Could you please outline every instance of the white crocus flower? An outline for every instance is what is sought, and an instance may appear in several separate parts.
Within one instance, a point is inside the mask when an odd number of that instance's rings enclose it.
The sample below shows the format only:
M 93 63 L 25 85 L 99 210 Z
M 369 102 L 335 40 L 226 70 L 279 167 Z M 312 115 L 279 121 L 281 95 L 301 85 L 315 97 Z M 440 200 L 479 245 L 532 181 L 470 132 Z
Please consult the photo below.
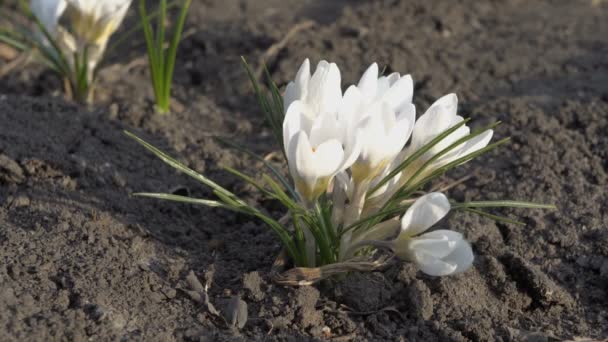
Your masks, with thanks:
M 403 148 L 409 138 L 413 125 L 415 113 L 414 106 L 410 105 L 400 113 L 395 113 L 391 107 L 385 102 L 377 102 L 367 109 L 368 116 L 359 123 L 358 128 L 361 132 L 362 145 L 359 157 L 352 167 L 352 174 L 353 178 L 356 183 L 360 182 L 366 179 L 370 179 L 381 172 L 384 167 L 394 159 Z
M 347 131 L 359 130 L 361 135 L 361 153 L 352 168 L 353 179 L 357 184 L 366 179 L 369 180 L 382 171 L 385 166 L 392 161 L 403 148 L 409 138 L 413 128 L 415 117 L 415 106 L 411 103 L 413 95 L 413 79 L 408 75 L 402 77 L 397 73 L 393 73 L 387 76 L 378 77 L 378 65 L 374 62 L 362 76 L 357 86 L 350 87 L 345 93 L 342 107 L 347 109 L 339 118 L 348 126 Z
M 66 11 L 69 18 L 75 35 L 86 43 L 95 44 L 99 46 L 105 46 L 111 34 L 118 28 L 125 16 L 131 2 L 131 0 L 67 0 L 69 5 Z
M 389 246 L 398 257 L 414 262 L 424 273 L 435 276 L 443 276 L 463 272 L 471 266 L 474 258 L 470 245 L 459 232 L 448 230 L 437 230 L 426 233 L 425 232 L 445 216 L 450 211 L 450 204 L 446 196 L 440 193 L 430 193 L 419 198 L 406 212 L 401 221 L 401 230 L 397 238 L 389 242 Z
M 294 180 L 296 188 L 306 203 L 310 203 L 317 199 L 327 188 L 332 178 L 339 172 L 349 167 L 356 159 L 358 155 L 358 147 L 355 139 L 353 144 L 343 145 L 343 128 L 339 125 L 337 113 L 342 102 L 342 94 L 340 86 L 340 73 L 336 64 L 323 61 L 319 62 L 313 76 L 310 75 L 309 62 L 307 58 L 300 68 L 294 82 L 289 83 L 284 98 L 286 113 L 283 125 L 283 136 L 290 172 Z
M 45 28 L 54 38 L 68 60 L 72 63 L 74 53 L 83 54 L 86 46 L 89 71 L 93 70 L 103 54 L 110 36 L 122 22 L 130 5 L 131 0 L 32 0 L 30 6 L 32 12 L 40 21 Z M 60 19 L 63 15 L 67 18 L 66 22 L 69 26 L 64 28 L 60 24 Z
M 493 130 L 488 130 L 477 136 L 455 147 L 449 152 L 432 161 L 415 179 L 411 179 L 418 171 L 422 165 L 446 148 L 460 139 L 470 134 L 470 129 L 467 125 L 463 125 L 446 137 L 417 159 L 409 166 L 372 194 L 368 199 L 365 210 L 366 214 L 372 213 L 383 204 L 402 186 L 407 182 L 413 182 L 418 181 L 435 170 L 459 158 L 479 150 L 487 146 L 493 135 Z M 415 123 L 411 137 L 410 145 L 406 147 L 392 163 L 386 167 L 382 174 L 372 181 L 372 185 L 377 183 L 386 175 L 414 153 L 440 134 L 463 121 L 462 117 L 457 114 L 457 106 L 458 100 L 456 94 L 449 94 L 442 97 L 435 102 L 429 108 Z
M 457 108 L 458 100 L 456 94 L 448 94 L 439 99 L 417 120 L 413 130 L 411 143 L 406 150 L 404 150 L 402 160 L 421 148 L 433 139 L 448 129 L 461 122 L 463 118 L 457 114 Z M 459 158 L 474 152 L 487 146 L 493 135 L 493 130 L 488 130 L 483 133 L 454 148 L 448 153 L 438 158 L 427 168 L 426 173 L 430 172 L 451 162 Z M 410 168 L 409 172 L 404 172 L 403 177 L 407 177 L 423 163 L 427 161 L 447 147 L 462 138 L 470 134 L 470 129 L 467 125 L 463 125 L 455 131 L 446 137 L 419 158 L 416 167 Z

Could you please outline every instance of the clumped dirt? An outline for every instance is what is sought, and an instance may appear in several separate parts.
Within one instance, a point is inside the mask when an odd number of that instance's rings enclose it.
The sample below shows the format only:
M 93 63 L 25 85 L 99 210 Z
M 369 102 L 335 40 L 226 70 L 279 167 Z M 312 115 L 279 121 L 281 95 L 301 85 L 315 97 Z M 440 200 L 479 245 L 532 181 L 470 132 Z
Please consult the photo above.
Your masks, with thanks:
M 95 108 L 62 101 L 59 81 L 39 67 L 17 68 L 3 78 L 0 86 L 0 341 L 67 340 L 297 340 L 334 339 L 340 341 L 394 340 L 423 341 L 512 340 L 547 341 L 586 337 L 600 339 L 608 337 L 608 173 L 608 6 L 602 1 L 317 1 L 267 1 L 203 0 L 194 2 L 180 50 L 174 85 L 176 104 L 168 117 L 153 114 L 147 68 L 141 37 L 135 37 L 109 59 L 100 76 Z M 283 86 L 305 57 L 337 61 L 343 71 L 343 85 L 353 81 L 373 60 L 391 70 L 412 74 L 416 83 L 415 102 L 420 112 L 441 95 L 456 91 L 460 100 L 460 112 L 478 127 L 501 119 L 496 139 L 511 136 L 511 143 L 448 175 L 447 182 L 471 173 L 475 177 L 449 191 L 454 199 L 523 199 L 557 204 L 558 211 L 504 210 L 497 213 L 520 218 L 526 226 L 506 225 L 458 211 L 441 224 L 467 235 L 477 256 L 473 268 L 462 275 L 443 278 L 426 277 L 409 264 L 395 264 L 380 272 L 353 275 L 314 287 L 283 288 L 269 281 L 269 269 L 280 248 L 279 242 L 261 222 L 222 211 L 130 197 L 135 191 L 175 191 L 203 197 L 211 193 L 150 155 L 121 132 L 129 129 L 278 217 L 282 209 L 221 171 L 226 165 L 259 175 L 262 165 L 238 152 L 221 147 L 212 136 L 225 136 L 262 154 L 276 150 L 238 60 L 242 54 L 256 67 L 262 55 L 294 27 L 309 20 L 313 25 L 296 33 L 266 61 L 274 78 Z M 132 12 L 126 23 L 136 19 Z

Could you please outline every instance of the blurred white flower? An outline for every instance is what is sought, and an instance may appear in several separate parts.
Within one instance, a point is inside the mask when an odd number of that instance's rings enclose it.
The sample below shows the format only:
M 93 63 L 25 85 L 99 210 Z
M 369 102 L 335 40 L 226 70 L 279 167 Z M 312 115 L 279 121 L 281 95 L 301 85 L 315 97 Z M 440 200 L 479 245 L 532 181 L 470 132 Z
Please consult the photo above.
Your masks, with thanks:
M 295 81 L 288 84 L 284 97 L 286 115 L 283 124 L 283 136 L 290 172 L 294 180 L 296 188 L 305 201 L 312 202 L 326 190 L 332 178 L 339 172 L 351 166 L 358 156 L 359 151 L 357 139 L 351 139 L 353 144 L 343 144 L 344 135 L 337 116 L 338 110 L 342 100 L 342 94 L 340 86 L 340 72 L 336 64 L 323 61 L 319 62 L 313 75 L 311 75 L 308 58 L 302 65 L 297 73 Z
M 83 54 L 86 47 L 89 71 L 91 71 L 100 59 L 104 52 L 110 35 L 116 30 L 123 20 L 132 0 L 31 0 L 30 7 L 32 11 L 56 42 L 68 60 L 72 63 L 73 53 Z M 65 28 L 61 23 L 66 22 Z M 47 38 L 41 37 L 45 42 Z
M 398 257 L 414 262 L 424 273 L 435 276 L 443 276 L 463 272 L 471 266 L 474 258 L 470 245 L 459 232 L 448 230 L 437 230 L 426 233 L 425 232 L 445 216 L 450 211 L 450 204 L 446 196 L 440 193 L 430 193 L 419 198 L 406 212 L 401 221 L 401 230 L 397 238 L 389 242 L 389 246 Z
M 101 46 L 105 46 L 111 34 L 118 28 L 125 16 L 132 0 L 67 0 L 68 4 L 66 11 L 74 33 L 77 37 L 77 39 L 81 39 L 85 42 Z

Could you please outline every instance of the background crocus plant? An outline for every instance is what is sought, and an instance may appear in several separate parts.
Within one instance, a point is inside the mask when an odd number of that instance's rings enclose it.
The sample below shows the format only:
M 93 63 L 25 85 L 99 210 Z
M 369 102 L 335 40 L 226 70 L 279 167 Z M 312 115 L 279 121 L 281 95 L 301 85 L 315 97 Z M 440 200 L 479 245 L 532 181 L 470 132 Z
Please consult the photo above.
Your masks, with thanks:
M 186 0 L 182 3 L 177 22 L 174 28 L 170 42 L 166 48 L 165 35 L 165 23 L 168 7 L 167 0 L 160 0 L 156 27 L 156 31 L 154 32 L 150 16 L 146 8 L 145 0 L 139 0 L 139 12 L 147 47 L 151 78 L 156 102 L 156 111 L 162 114 L 169 112 L 170 107 L 171 87 L 178 46 L 185 21 L 191 2 L 191 0 Z
M 32 0 L 28 7 L 27 1 L 21 0 L 19 4 L 24 14 L 35 23 L 36 28 L 33 32 L 24 27 L 17 27 L 13 29 L 0 31 L 0 40 L 22 50 L 32 50 L 46 64 L 60 76 L 64 79 L 66 94 L 71 98 L 78 101 L 91 101 L 97 66 L 102 58 L 111 35 L 120 25 L 130 5 L 131 0 Z
M 231 168 L 225 169 L 254 186 L 265 195 L 282 202 L 288 214 L 280 219 L 273 218 L 245 202 L 236 195 L 202 175 L 197 173 L 130 133 L 126 133 L 166 162 L 212 188 L 218 199 L 200 199 L 160 193 L 142 193 L 138 195 L 223 208 L 259 218 L 278 234 L 292 263 L 298 267 L 279 277 L 283 283 L 305 285 L 344 271 L 374 269 L 387 254 L 414 263 L 424 272 L 430 275 L 441 276 L 459 273 L 469 268 L 474 260 L 470 245 L 460 232 L 433 228 L 451 210 L 466 210 L 498 220 L 516 224 L 522 223 L 485 212 L 484 208 L 502 207 L 549 208 L 554 206 L 515 201 L 480 201 L 460 203 L 450 200 L 443 194 L 432 189 L 431 182 L 450 170 L 505 143 L 508 139 L 490 143 L 496 123 L 477 130 L 470 130 L 467 119 L 457 115 L 457 97 L 453 93 L 436 100 L 416 121 L 416 110 L 412 102 L 413 82 L 409 75 L 402 76 L 398 73 L 379 75 L 377 63 L 372 64 L 364 73 L 356 85 L 351 85 L 342 93 L 340 72 L 336 64 L 320 61 L 312 74 L 309 60 L 305 60 L 282 95 L 267 73 L 270 93 L 263 92 L 248 65 L 244 63 L 266 118 L 282 150 L 289 169 L 289 180 L 273 166 L 261 158 L 271 172 L 260 181 Z

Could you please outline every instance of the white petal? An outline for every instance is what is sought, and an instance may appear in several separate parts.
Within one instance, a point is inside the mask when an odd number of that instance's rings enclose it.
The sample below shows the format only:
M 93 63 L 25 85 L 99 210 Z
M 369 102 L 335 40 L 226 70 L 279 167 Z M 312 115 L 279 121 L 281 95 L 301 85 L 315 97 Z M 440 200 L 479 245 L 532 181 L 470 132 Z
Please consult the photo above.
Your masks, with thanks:
M 460 139 L 470 134 L 470 129 L 467 125 L 463 125 L 447 136 L 434 146 L 425 154 L 426 158 L 429 158 L 440 152 Z M 460 123 L 464 119 L 460 116 L 456 116 L 456 118 L 453 122 L 448 128 Z M 464 144 L 463 144 L 458 147 L 454 148 L 450 153 L 457 153 Z
M 445 276 L 454 273 L 457 269 L 457 265 L 452 264 L 422 252 L 415 252 L 414 255 L 414 261 L 420 270 L 425 273 L 432 276 Z
M 295 78 L 295 82 L 298 87 L 300 90 L 305 89 L 308 87 L 308 83 L 311 77 L 310 70 L 310 62 L 308 58 L 306 58 L 301 65 L 297 73 Z
M 360 130 L 357 130 L 353 139 L 349 140 L 349 142 L 343 146 L 345 147 L 344 151 L 344 159 L 340 168 L 341 170 L 345 170 L 354 164 L 358 158 L 361 152 L 362 144 L 362 140 L 359 138 L 361 134 Z
M 412 134 L 412 148 L 414 151 L 420 148 L 435 137 L 449 128 L 452 124 L 456 115 L 457 105 L 457 98 L 455 94 L 450 94 L 444 96 L 435 102 L 417 121 Z
M 283 101 L 284 113 L 286 113 L 289 107 L 294 101 L 299 99 L 299 95 L 298 93 L 296 84 L 292 81 L 290 81 L 287 85 L 285 89 L 285 91 L 283 95 Z
M 284 118 L 283 125 L 283 139 L 284 147 L 287 151 L 289 148 L 289 144 L 292 138 L 298 131 L 303 130 L 303 120 L 305 119 L 303 116 L 303 106 L 302 102 L 298 101 L 294 101 L 289 107 Z
M 463 238 L 462 234 L 449 230 L 436 230 L 418 236 L 412 239 L 410 243 L 410 248 L 421 251 L 439 258 L 444 258 L 451 254 Z
M 336 138 L 325 142 L 318 146 L 313 153 L 313 161 L 317 177 L 327 177 L 335 175 L 338 171 L 344 157 L 344 153 L 341 144 Z
M 387 92 L 382 95 L 382 101 L 388 103 L 393 110 L 397 112 L 401 110 L 404 106 L 412 102 L 413 94 L 413 81 L 410 75 L 405 75 L 407 76 L 402 77 L 393 84 Z
M 473 263 L 474 257 L 470 244 L 466 240 L 460 239 L 451 254 L 444 258 L 444 261 L 451 264 L 457 266 L 453 273 L 459 273 L 467 270 Z
M 373 169 L 375 167 L 384 159 L 385 154 L 387 138 L 382 118 L 376 107 L 373 111 L 371 115 L 362 120 L 358 127 L 359 127 L 361 134 L 360 138 L 362 143 L 361 150 L 358 160 L 358 163 L 364 164 Z
M 417 238 L 432 239 L 446 239 L 452 241 L 459 241 L 463 239 L 463 235 L 460 233 L 455 231 L 443 229 L 438 229 L 440 230 L 436 230 L 419 235 Z
M 363 74 L 357 86 L 361 92 L 364 97 L 370 101 L 375 97 L 377 89 L 378 83 L 378 67 L 377 63 L 372 63 Z
M 304 101 L 306 100 L 308 92 L 308 87 L 311 76 L 310 71 L 310 62 L 308 58 L 306 58 L 300 67 L 297 73 L 294 81 L 296 88 L 297 99 Z
M 320 61 L 310 80 L 308 87 L 308 91 L 307 102 L 313 111 L 314 115 L 318 115 L 322 113 L 336 113 L 341 102 L 342 94 L 340 84 L 341 80 L 339 70 L 334 62 L 330 64 L 325 61 Z
M 444 258 L 452 252 L 456 245 L 456 241 L 451 241 L 447 239 L 433 239 L 413 238 L 409 244 L 409 248 L 415 253 L 421 253 L 432 256 L 436 258 Z
M 397 117 L 397 121 L 388 134 L 387 151 L 387 156 L 390 158 L 395 158 L 403 148 L 410 137 L 414 124 L 413 117 L 415 117 L 415 108 L 413 104 L 409 104 L 408 109 L 406 109 Z
M 487 146 L 491 139 L 493 135 L 493 130 L 489 130 L 485 132 L 466 142 L 460 150 L 459 156 L 464 156 L 477 151 Z
M 386 76 L 387 82 L 388 80 L 389 87 L 394 85 L 401 77 L 399 73 L 398 72 L 394 72 Z M 403 77 L 412 77 L 409 75 L 407 75 Z
M 343 134 L 342 143 L 347 144 L 349 140 L 349 134 L 354 134 L 356 124 L 360 121 L 359 116 L 361 111 L 359 111 L 361 104 L 362 95 L 357 87 L 352 84 L 344 93 L 338 112 L 338 120 L 342 130 L 343 130 Z
M 32 0 L 30 4 L 30 8 L 33 14 L 40 20 L 43 25 L 49 32 L 49 33 L 54 34 L 56 29 L 59 18 L 65 10 L 67 5 L 66 0 Z
M 341 140 L 342 136 L 342 132 L 340 132 L 340 128 L 337 121 L 335 116 L 330 113 L 325 113 L 319 115 L 315 120 L 311 128 L 310 135 L 310 142 L 313 147 L 315 147 L 330 139 L 336 139 Z
M 446 216 L 450 209 L 450 204 L 446 196 L 441 193 L 435 192 L 420 197 L 411 207 L 409 207 L 402 219 L 401 223 L 402 235 L 409 237 L 414 236 L 425 231 L 435 224 L 444 217 Z
M 461 144 L 455 148 L 449 153 L 445 155 L 440 158 L 433 164 L 432 168 L 438 168 L 459 158 L 467 155 L 485 147 L 491 139 L 493 134 L 493 130 L 489 130 L 471 139 L 465 143 Z M 456 134 L 460 129 L 453 133 Z M 466 134 L 468 136 L 468 129 Z
M 316 175 L 315 168 L 313 164 L 312 147 L 311 147 L 306 133 L 302 131 L 298 131 L 291 139 L 289 142 L 289 148 L 287 152 L 288 156 L 288 164 L 291 173 L 294 179 L 303 179 L 305 183 L 310 184 L 316 182 Z

